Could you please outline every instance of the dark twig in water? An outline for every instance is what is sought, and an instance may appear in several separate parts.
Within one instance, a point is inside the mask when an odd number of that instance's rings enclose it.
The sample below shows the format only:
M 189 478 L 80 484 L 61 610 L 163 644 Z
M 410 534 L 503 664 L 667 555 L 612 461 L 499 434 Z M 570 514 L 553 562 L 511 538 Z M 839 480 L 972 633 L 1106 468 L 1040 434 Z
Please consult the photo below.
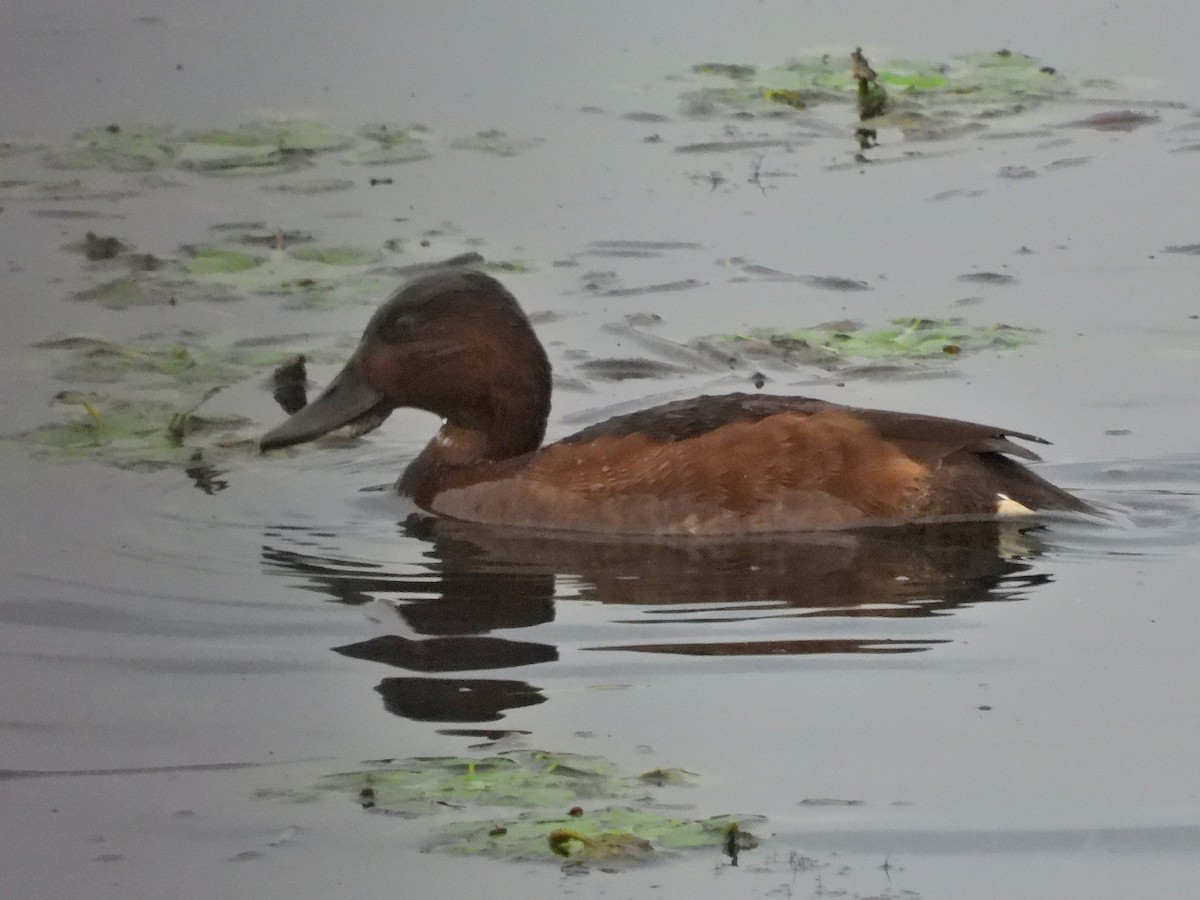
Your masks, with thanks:
M 725 854 L 730 857 L 732 867 L 738 867 L 739 841 L 739 829 L 737 823 L 731 823 L 727 829 L 725 843 Z
M 863 121 L 882 115 L 885 111 L 887 103 L 887 94 L 877 75 L 863 54 L 860 46 L 851 55 L 853 67 L 852 75 L 858 85 L 857 92 L 860 117 Z
M 761 180 L 762 170 L 762 166 L 765 156 L 760 154 L 753 162 L 751 168 L 751 173 L 748 181 L 759 189 L 763 196 L 767 196 L 766 190 Z

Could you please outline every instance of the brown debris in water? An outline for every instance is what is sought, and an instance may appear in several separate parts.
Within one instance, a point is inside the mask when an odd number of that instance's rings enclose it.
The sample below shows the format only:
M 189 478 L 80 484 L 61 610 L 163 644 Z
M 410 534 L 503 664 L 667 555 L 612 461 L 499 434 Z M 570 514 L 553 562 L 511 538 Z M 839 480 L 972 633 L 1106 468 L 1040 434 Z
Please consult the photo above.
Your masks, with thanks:
M 276 368 L 272 375 L 273 398 L 288 415 L 294 414 L 307 405 L 307 384 L 306 359 L 304 355 L 296 355 Z

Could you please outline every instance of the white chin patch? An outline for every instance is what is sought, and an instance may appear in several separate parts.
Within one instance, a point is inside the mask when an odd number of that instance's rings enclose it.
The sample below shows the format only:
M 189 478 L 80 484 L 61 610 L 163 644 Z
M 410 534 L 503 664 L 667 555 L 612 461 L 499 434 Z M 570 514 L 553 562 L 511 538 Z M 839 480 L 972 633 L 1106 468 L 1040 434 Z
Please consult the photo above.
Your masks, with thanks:
M 1034 515 L 1035 511 L 1002 493 L 997 494 L 996 516 L 1004 518 Z

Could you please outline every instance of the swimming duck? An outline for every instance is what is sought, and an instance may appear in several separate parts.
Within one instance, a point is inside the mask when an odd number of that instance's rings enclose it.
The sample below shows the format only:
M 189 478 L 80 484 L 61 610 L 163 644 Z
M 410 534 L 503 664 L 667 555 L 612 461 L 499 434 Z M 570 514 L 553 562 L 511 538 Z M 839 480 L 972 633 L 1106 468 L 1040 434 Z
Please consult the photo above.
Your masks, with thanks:
M 549 359 L 517 301 L 497 280 L 475 271 L 447 271 L 420 277 L 400 289 L 375 312 L 348 363 L 318 398 L 261 438 L 262 451 L 308 441 L 345 425 L 369 431 L 399 406 L 423 409 L 443 417 L 442 427 L 400 477 L 395 488 L 429 513 L 477 523 L 618 534 L 738 534 L 839 529 L 932 520 L 987 519 L 1046 510 L 1087 511 L 1089 506 L 1009 457 L 1035 461 L 1040 457 L 1009 438 L 1046 444 L 1033 435 L 946 418 L 851 407 L 811 398 L 738 393 L 673 402 L 614 418 L 542 447 L 552 395 Z

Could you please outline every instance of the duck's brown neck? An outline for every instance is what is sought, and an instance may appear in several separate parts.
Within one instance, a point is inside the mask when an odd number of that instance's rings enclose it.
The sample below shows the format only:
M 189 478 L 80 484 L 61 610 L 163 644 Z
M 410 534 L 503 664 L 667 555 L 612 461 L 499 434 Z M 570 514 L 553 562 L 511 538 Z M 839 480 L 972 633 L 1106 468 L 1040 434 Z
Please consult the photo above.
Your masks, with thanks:
M 486 478 L 485 467 L 531 453 L 540 447 L 545 434 L 550 396 L 548 364 L 544 371 L 533 372 L 526 383 L 518 385 L 493 384 L 482 401 L 471 407 L 456 409 L 445 418 L 439 431 L 406 469 L 395 488 L 403 495 L 414 497 L 418 503 L 425 504 L 451 479 L 456 480 L 477 472 Z

